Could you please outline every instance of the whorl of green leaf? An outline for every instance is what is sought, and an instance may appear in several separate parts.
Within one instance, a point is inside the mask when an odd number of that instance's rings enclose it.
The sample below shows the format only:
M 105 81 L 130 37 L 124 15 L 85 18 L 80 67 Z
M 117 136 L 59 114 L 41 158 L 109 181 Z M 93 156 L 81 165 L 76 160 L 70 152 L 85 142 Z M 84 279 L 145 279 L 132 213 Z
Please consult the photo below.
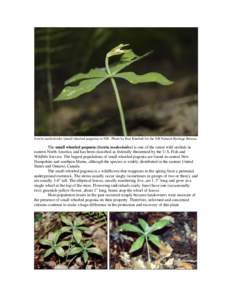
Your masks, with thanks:
M 61 92 L 53 101 L 63 101 L 68 100 L 75 99 L 82 95 L 90 92 L 96 89 L 95 88 L 106 80 L 112 77 L 116 78 L 120 78 L 128 81 L 133 84 L 144 83 L 157 83 L 163 85 L 169 85 L 173 83 L 173 82 L 169 80 L 163 75 L 159 73 L 154 72 L 150 72 L 146 74 L 138 75 L 133 72 L 129 72 L 119 73 L 119 72 L 133 63 L 148 56 L 151 52 L 146 53 L 140 56 L 134 53 L 132 49 L 126 49 L 130 44 L 121 44 L 115 47 L 106 54 L 107 59 L 114 56 L 120 56 L 118 62 L 109 65 L 110 71 L 110 75 L 105 68 L 98 68 L 92 69 L 86 73 L 79 73 L 71 77 L 65 81 L 65 85 L 69 85 L 72 84 L 72 86 L 66 86 Z

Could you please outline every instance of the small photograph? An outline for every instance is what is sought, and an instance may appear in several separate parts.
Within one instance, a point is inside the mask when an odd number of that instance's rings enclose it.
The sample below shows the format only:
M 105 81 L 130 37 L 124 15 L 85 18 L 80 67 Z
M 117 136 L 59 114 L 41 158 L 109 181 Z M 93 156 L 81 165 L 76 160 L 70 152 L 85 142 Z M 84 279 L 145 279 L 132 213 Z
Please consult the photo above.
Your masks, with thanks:
M 198 136 L 198 28 L 174 28 L 96 28 L 36 27 L 34 31 L 35 91 L 34 108 L 35 116 L 34 136 Z
M 107 212 L 34 212 L 34 269 L 41 269 L 70 270 L 83 269 L 107 269 Z
M 110 269 L 117 269 L 122 270 L 126 269 L 143 270 L 164 270 L 162 269 L 171 270 L 175 269 L 182 270 L 192 270 L 197 269 L 197 212 L 110 212 Z

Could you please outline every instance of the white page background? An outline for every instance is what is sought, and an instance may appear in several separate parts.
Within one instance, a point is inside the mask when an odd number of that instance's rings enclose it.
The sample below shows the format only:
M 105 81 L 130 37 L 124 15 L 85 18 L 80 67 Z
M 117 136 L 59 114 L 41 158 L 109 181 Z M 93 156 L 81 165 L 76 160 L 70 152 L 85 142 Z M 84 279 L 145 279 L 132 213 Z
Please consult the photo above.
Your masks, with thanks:
M 232 49 L 231 44 L 231 10 L 229 6 L 230 1 L 111 1 L 8 1 L 2 2 L 0 11 L 1 17 L 1 56 L 1 159 L 1 245 L 0 249 L 1 299 L 76 299 L 80 298 L 93 299 L 186 299 L 230 299 L 231 265 L 231 235 L 230 231 L 231 199 L 231 150 L 230 146 L 232 113 L 231 64 Z M 63 26 L 77 27 L 81 26 L 150 27 L 199 27 L 199 152 L 198 157 L 200 165 L 200 201 L 198 209 L 198 271 L 193 271 L 113 271 L 98 270 L 92 271 L 65 271 L 33 270 L 33 259 L 33 141 L 34 133 L 33 114 L 34 106 L 33 31 L 36 26 Z

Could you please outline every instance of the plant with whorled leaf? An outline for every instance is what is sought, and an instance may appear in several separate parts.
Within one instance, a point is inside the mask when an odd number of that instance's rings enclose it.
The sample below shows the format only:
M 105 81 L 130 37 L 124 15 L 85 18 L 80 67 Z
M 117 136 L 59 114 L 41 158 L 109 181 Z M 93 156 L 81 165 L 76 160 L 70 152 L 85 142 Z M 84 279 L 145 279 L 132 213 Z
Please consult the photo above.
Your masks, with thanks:
M 127 136 L 127 130 L 124 113 L 121 100 L 115 79 L 121 78 L 128 81 L 133 84 L 146 83 L 152 82 L 157 83 L 163 85 L 168 85 L 172 84 L 172 81 L 168 80 L 165 76 L 159 73 L 155 72 L 151 72 L 141 75 L 139 75 L 133 72 L 119 72 L 133 63 L 145 57 L 151 53 L 151 51 L 141 56 L 134 53 L 132 49 L 125 48 L 130 44 L 121 44 L 111 50 L 106 54 L 105 61 L 105 67 L 92 69 L 87 73 L 80 73 L 73 76 L 64 82 L 66 86 L 61 92 L 53 101 L 61 101 L 75 99 L 84 94 L 88 93 L 92 91 L 99 85 L 105 81 L 110 80 L 113 88 L 119 112 L 122 130 L 124 136 Z M 119 61 L 113 64 L 109 64 L 109 59 L 116 56 L 120 56 Z
M 129 223 L 125 224 L 122 224 L 119 228 L 124 231 L 131 232 L 138 234 L 139 236 L 133 243 L 130 248 L 129 253 L 135 252 L 136 251 L 140 249 L 146 244 L 147 254 L 148 261 L 150 262 L 150 258 L 149 243 L 150 242 L 159 248 L 161 247 L 161 242 L 158 236 L 159 235 L 154 234 L 154 232 L 159 230 L 167 226 L 172 222 L 172 218 L 168 217 L 163 217 L 156 222 L 150 226 L 144 219 L 140 218 L 138 220 L 139 226 L 135 226 L 135 225 Z
M 100 249 L 94 246 L 92 241 L 90 240 L 89 240 L 86 242 L 79 242 L 74 236 L 76 244 L 75 246 L 74 246 L 70 249 L 69 250 L 67 254 L 68 256 L 72 256 L 75 255 L 73 259 L 72 260 L 79 255 L 81 255 L 85 264 L 88 262 L 89 256 L 89 255 L 94 254 L 100 256 L 102 256 L 103 255 Z M 69 265 L 71 263 L 70 261 Z
M 64 226 L 59 230 L 63 233 L 68 232 L 66 233 L 70 232 L 76 240 L 78 242 L 80 242 L 82 239 L 82 232 L 88 231 L 89 229 L 88 227 L 84 226 L 83 227 L 84 222 L 82 219 L 77 217 L 73 222 L 70 218 L 69 218 L 63 215 L 61 217 L 61 221 L 67 226 Z
M 44 254 L 44 259 L 53 253 L 56 253 L 59 257 L 63 257 L 65 256 L 65 252 L 63 248 L 64 247 L 69 247 L 70 243 L 70 241 L 62 241 L 58 242 L 61 234 L 63 233 L 59 230 L 58 230 L 52 234 L 52 239 L 42 239 L 38 242 L 42 245 L 45 246 L 49 246 L 49 249 L 46 250 Z

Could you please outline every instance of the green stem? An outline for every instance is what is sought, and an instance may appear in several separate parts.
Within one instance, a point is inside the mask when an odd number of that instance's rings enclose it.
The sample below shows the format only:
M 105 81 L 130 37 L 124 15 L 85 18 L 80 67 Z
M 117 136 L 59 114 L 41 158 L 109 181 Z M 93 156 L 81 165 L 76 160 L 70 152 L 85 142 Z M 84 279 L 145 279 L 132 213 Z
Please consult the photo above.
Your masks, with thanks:
M 147 236 L 145 236 L 146 242 L 147 252 L 148 262 L 150 262 L 151 261 L 150 256 L 149 250 L 149 246 L 147 238 Z
M 108 74 L 112 84 L 116 99 L 119 112 L 120 116 L 121 124 L 124 137 L 125 136 L 127 136 L 127 130 L 126 126 L 124 113 L 123 109 L 122 104 L 119 93 L 115 79 L 113 77 L 109 67 L 109 59 L 106 55 L 105 62 L 106 70 Z
M 47 74 L 47 84 L 48 96 L 49 104 L 51 112 L 53 112 L 53 84 L 52 80 L 51 65 L 51 59 L 49 49 L 50 51 L 50 32 L 48 27 L 47 32 L 46 39 L 47 55 L 46 60 L 47 68 L 46 70 Z

